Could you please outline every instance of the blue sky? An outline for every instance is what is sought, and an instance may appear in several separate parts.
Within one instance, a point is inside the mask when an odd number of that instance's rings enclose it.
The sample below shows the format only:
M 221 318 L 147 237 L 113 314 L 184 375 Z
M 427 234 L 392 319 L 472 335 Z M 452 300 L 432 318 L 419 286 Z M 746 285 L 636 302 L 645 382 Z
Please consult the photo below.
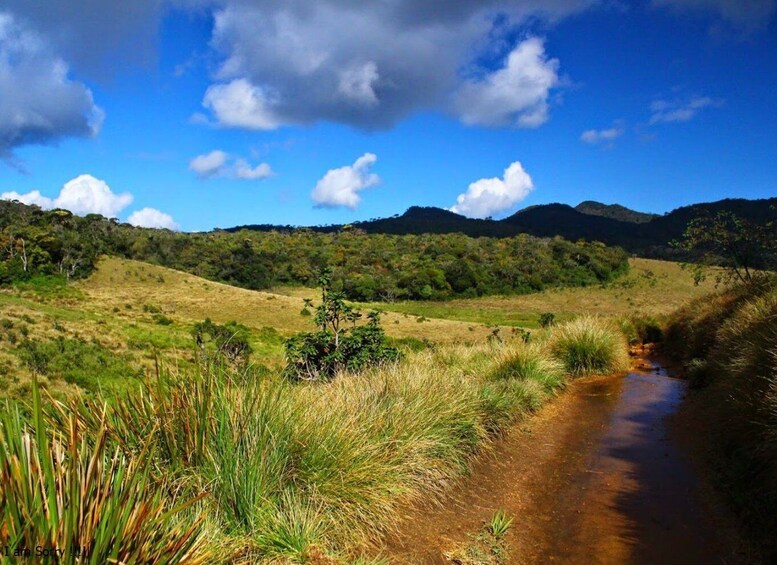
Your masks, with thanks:
M 763 198 L 777 195 L 777 0 L 651 0 L 632 2 L 609 0 L 450 0 L 390 0 L 368 3 L 340 0 L 272 2 L 268 0 L 140 0 L 126 5 L 88 0 L 6 1 L 0 7 L 0 191 L 4 198 L 109 215 L 140 225 L 198 231 L 249 223 L 310 225 L 346 222 L 401 213 L 411 205 L 439 206 L 473 217 L 503 217 L 532 204 L 594 200 L 660 213 L 685 204 L 731 197 Z

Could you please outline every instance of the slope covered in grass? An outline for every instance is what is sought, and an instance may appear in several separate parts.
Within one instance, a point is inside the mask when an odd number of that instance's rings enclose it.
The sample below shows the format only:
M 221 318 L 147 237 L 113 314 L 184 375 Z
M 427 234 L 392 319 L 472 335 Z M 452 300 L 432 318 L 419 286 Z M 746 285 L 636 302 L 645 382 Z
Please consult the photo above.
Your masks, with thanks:
M 42 386 L 53 392 L 64 394 L 78 387 L 95 392 L 101 388 L 121 390 L 137 386 L 138 377 L 153 370 L 157 356 L 189 366 L 193 363 L 192 327 L 207 318 L 221 324 L 234 321 L 246 328 L 256 363 L 272 368 L 283 363 L 283 340 L 293 333 L 314 328 L 312 318 L 300 315 L 304 304 L 301 298 L 244 289 L 206 280 L 189 274 L 145 263 L 107 256 L 101 258 L 94 273 L 86 279 L 68 284 L 61 279 L 40 278 L 0 291 L 0 394 L 28 398 L 31 373 L 37 372 Z M 433 319 L 388 312 L 382 320 L 388 336 L 400 340 L 426 340 L 437 343 L 484 342 L 491 330 L 482 325 L 451 320 Z
M 697 389 L 692 399 L 699 420 L 702 424 L 697 431 L 710 448 L 708 453 L 721 485 L 765 548 L 764 562 L 773 562 L 777 557 L 777 540 L 774 536 L 777 526 L 777 283 L 773 280 L 765 284 L 735 287 L 694 301 L 671 316 L 665 334 L 667 351 L 683 362 L 692 387 Z
M 408 356 L 407 360 L 354 375 L 342 374 L 329 383 L 290 384 L 272 373 L 256 379 L 210 366 L 201 371 L 163 372 L 136 394 L 113 396 L 110 402 L 86 395 L 67 403 L 53 402 L 43 413 L 36 408 L 32 425 L 0 420 L 0 468 L 33 473 L 33 467 L 14 468 L 14 455 L 22 449 L 19 436 L 34 437 L 38 446 L 53 442 L 70 457 L 47 459 L 48 474 L 68 481 L 64 492 L 55 480 L 42 481 L 37 488 L 41 499 L 60 493 L 65 505 L 69 496 L 82 496 L 81 505 L 88 508 L 97 491 L 82 488 L 93 476 L 79 472 L 94 458 L 101 470 L 113 460 L 119 468 L 144 469 L 141 478 L 127 485 L 133 501 L 148 501 L 149 512 L 157 521 L 162 508 L 170 508 L 169 521 L 158 525 L 159 531 L 183 533 L 170 535 L 163 544 L 144 527 L 123 528 L 122 521 L 111 525 L 128 536 L 116 539 L 115 553 L 127 556 L 138 540 L 163 562 L 187 562 L 178 556 L 186 551 L 215 563 L 272 562 L 355 563 L 363 543 L 377 540 L 397 523 L 401 505 L 443 496 L 449 485 L 468 470 L 472 457 L 516 419 L 538 407 L 563 386 L 568 377 L 559 358 L 564 358 L 564 349 L 552 348 L 544 340 L 527 345 L 517 340 L 509 344 L 494 341 L 476 346 L 443 345 Z M 53 515 L 25 523 L 26 539 L 42 539 L 50 527 L 59 527 L 58 536 L 73 535 L 81 523 Z M 35 498 L 21 496 L 14 505 L 0 504 L 0 532 L 10 531 L 18 514 L 40 515 Z M 614 333 L 608 342 L 623 355 L 626 341 Z M 158 492 L 167 492 L 176 499 L 160 501 Z M 105 500 L 106 508 L 114 508 L 114 499 Z M 122 516 L 130 524 L 135 515 L 128 513 Z M 19 476 L 19 485 L 35 483 Z
M 444 318 L 469 321 L 479 323 L 537 328 L 541 313 L 553 312 L 559 320 L 571 319 L 576 316 L 591 314 L 620 317 L 636 314 L 661 315 L 668 314 L 689 301 L 713 290 L 715 269 L 709 269 L 710 276 L 698 286 L 694 284 L 692 274 L 678 263 L 647 259 L 631 258 L 628 274 L 607 285 L 581 288 L 551 289 L 536 293 L 517 296 L 497 296 L 468 299 L 458 299 L 442 302 L 399 302 L 381 305 L 382 309 L 434 318 Z

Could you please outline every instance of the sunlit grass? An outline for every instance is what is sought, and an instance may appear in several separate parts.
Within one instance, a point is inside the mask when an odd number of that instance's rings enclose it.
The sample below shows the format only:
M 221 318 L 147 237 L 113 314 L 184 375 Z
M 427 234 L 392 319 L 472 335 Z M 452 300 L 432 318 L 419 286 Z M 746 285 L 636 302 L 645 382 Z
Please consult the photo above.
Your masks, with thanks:
M 128 458 L 142 452 L 149 462 L 144 472 L 150 484 L 170 483 L 185 500 L 207 491 L 202 503 L 215 546 L 239 548 L 240 560 L 270 560 L 281 557 L 302 562 L 318 553 L 347 560 L 361 544 L 381 537 L 397 523 L 401 506 L 442 497 L 451 483 L 467 472 L 472 457 L 517 418 L 540 406 L 565 382 L 564 372 L 542 344 L 515 343 L 441 347 L 420 351 L 402 363 L 386 365 L 357 375 L 343 374 L 330 383 L 295 385 L 272 375 L 256 378 L 232 372 L 228 367 L 205 366 L 201 372 L 162 372 L 136 393 L 123 395 L 106 404 L 95 398 L 83 397 L 73 404 L 54 402 L 47 413 L 54 429 L 64 429 L 72 422 Z M 503 530 L 510 520 L 498 520 Z

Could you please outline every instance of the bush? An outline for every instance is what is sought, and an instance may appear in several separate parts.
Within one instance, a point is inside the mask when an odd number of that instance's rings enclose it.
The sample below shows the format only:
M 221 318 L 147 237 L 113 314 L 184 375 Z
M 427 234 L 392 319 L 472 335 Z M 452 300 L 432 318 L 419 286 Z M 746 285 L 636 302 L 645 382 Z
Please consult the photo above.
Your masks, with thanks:
M 396 361 L 400 356 L 399 351 L 388 344 L 383 330 L 379 323 L 380 313 L 373 311 L 367 315 L 368 322 L 360 326 L 355 325 L 356 320 L 361 317 L 360 313 L 345 303 L 344 294 L 331 290 L 331 272 L 325 271 L 320 280 L 322 288 L 322 302 L 316 309 L 315 322 L 318 327 L 317 332 L 305 332 L 295 335 L 286 341 L 285 348 L 287 364 L 284 374 L 295 380 L 329 380 L 341 371 L 357 372 L 377 364 Z M 354 324 L 350 329 L 345 325 L 349 323 Z M 312 305 L 311 301 L 306 301 L 306 305 Z
M 66 338 L 61 336 L 53 340 L 43 341 L 32 339 L 25 339 L 20 342 L 14 352 L 31 372 L 51 378 L 59 378 L 93 392 L 103 388 L 125 389 L 142 371 L 134 368 L 130 359 L 125 355 L 119 354 L 97 343 L 89 343 L 79 338 Z
M 206 359 L 219 358 L 234 366 L 243 368 L 248 364 L 252 350 L 248 340 L 249 336 L 248 328 L 233 321 L 223 325 L 215 324 L 208 317 L 205 321 L 195 324 L 191 332 L 197 346 Z
M 597 318 L 589 317 L 582 317 L 556 327 L 551 336 L 551 349 L 555 357 L 561 361 L 570 373 L 578 375 L 597 373 L 607 374 L 628 369 L 628 358 L 625 340 L 623 334 L 609 323 Z
M 499 362 L 495 369 L 489 376 L 491 380 L 504 380 L 508 379 L 531 380 L 541 383 L 549 390 L 556 388 L 563 382 L 565 377 L 564 366 L 544 348 L 537 344 L 527 344 L 513 350 Z
M 540 315 L 539 319 L 539 323 L 542 328 L 546 328 L 555 325 L 556 321 L 555 318 L 555 314 L 550 312 L 545 312 Z

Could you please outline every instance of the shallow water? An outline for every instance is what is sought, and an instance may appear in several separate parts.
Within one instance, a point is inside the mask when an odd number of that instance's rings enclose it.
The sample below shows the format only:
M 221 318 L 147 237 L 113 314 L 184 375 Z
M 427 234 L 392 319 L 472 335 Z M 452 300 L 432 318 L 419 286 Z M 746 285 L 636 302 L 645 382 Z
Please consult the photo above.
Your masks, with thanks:
M 697 564 L 738 562 L 725 537 L 718 534 L 720 518 L 700 493 L 699 481 L 668 420 L 680 407 L 687 383 L 668 376 L 665 370 L 644 360 L 626 376 L 584 379 L 573 384 L 571 389 L 536 417 L 518 427 L 496 445 L 493 453 L 477 462 L 472 473 L 439 508 L 411 511 L 397 536 L 389 540 L 386 551 L 395 563 L 447 563 L 443 553 L 465 542 L 495 510 L 502 508 L 516 517 L 508 535 L 512 563 L 578 563 Z

